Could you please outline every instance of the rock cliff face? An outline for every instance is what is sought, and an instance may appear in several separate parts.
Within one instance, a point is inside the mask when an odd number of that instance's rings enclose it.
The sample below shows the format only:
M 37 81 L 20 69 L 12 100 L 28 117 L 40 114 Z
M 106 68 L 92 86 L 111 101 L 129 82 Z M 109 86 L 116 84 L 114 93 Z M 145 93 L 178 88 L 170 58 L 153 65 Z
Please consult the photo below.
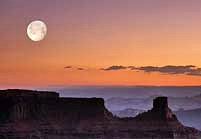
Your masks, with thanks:
M 176 116 L 171 110 L 168 106 L 168 102 L 167 97 L 159 97 L 155 99 L 154 98 L 153 104 L 153 108 L 150 110 L 135 117 L 136 120 L 140 122 L 146 122 L 143 125 L 153 129 L 154 128 L 158 128 L 158 127 L 162 128 L 175 129 L 173 130 L 180 129 L 184 129 L 184 127 L 178 120 Z M 148 121 L 150 122 L 147 122 Z M 150 125 L 151 124 L 153 125 Z
M 72 139 L 201 139 L 200 132 L 196 129 L 185 127 L 178 121 L 176 117 L 168 107 L 168 102 L 166 97 L 160 97 L 155 99 L 153 103 L 153 109 L 147 112 L 141 114 L 134 118 L 121 118 L 115 117 L 105 108 L 103 99 L 99 98 L 61 98 L 58 93 L 52 92 L 45 92 L 25 90 L 2 90 L 0 93 L 0 139 Z

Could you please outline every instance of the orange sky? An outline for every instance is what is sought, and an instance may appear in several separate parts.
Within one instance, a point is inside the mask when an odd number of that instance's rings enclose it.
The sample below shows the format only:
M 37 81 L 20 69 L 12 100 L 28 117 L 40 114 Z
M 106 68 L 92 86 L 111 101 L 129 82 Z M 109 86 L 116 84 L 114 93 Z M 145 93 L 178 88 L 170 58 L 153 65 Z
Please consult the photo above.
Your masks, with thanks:
M 147 73 L 127 70 L 109 71 L 101 71 L 100 68 L 105 68 L 113 65 L 134 66 L 146 66 L 187 65 L 194 65 L 201 68 L 201 2 L 185 0 L 178 2 L 172 0 L 168 1 L 150 0 L 151 1 L 143 0 L 139 1 L 135 0 L 112 0 L 108 2 L 108 0 L 93 0 L 93 2 L 89 0 L 84 1 L 80 0 L 75 1 L 73 0 L 65 1 L 67 0 L 56 1 L 50 0 L 47 7 L 46 3 L 39 0 L 32 2 L 25 0 L 18 1 L 6 0 L 0 1 L 0 15 L 1 19 L 0 28 L 0 32 L 2 35 L 0 42 L 0 86 L 34 86 L 59 85 L 156 85 L 201 85 L 201 76 L 194 76 L 179 74 L 175 74 Z M 29 22 L 38 19 L 42 19 L 48 25 L 48 33 L 45 39 L 39 42 L 32 42 L 26 35 L 26 28 Z M 76 68 L 68 69 L 63 68 L 68 65 L 75 67 L 82 67 L 86 70 L 77 70 Z

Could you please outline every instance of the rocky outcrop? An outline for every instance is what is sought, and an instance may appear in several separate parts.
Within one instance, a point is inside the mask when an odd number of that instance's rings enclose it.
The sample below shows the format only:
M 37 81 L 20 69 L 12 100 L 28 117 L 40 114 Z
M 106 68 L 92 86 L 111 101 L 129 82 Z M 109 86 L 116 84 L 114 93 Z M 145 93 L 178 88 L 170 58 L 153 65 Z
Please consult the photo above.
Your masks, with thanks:
M 168 101 L 167 97 L 159 97 L 153 100 L 153 108 L 150 110 L 135 117 L 135 119 L 141 123 L 146 122 L 143 125 L 153 129 L 154 128 L 158 128 L 163 129 L 161 128 L 168 129 L 176 130 L 179 129 L 184 129 L 184 127 L 178 120 L 176 116 L 171 110 L 168 106 Z
M 134 118 L 121 118 L 115 117 L 105 108 L 103 99 L 99 98 L 61 98 L 58 93 L 52 92 L 45 92 L 25 90 L 2 90 L 0 93 L 0 139 L 15 139 L 19 138 L 28 139 L 100 139 L 165 139 L 201 139 L 200 132 L 195 129 L 185 127 L 178 121 L 176 117 L 168 107 L 168 101 L 166 97 L 160 97 L 155 99 L 153 103 L 153 109 L 147 112 L 141 114 Z
M 1 113 L 0 118 L 0 122 L 16 121 L 21 120 L 33 119 L 37 117 L 42 116 L 46 111 L 44 105 L 46 102 L 47 101 L 55 101 L 58 99 L 59 95 L 58 93 L 52 92 L 44 92 L 27 90 L 19 90 L 16 89 L 12 90 L 4 90 L 0 91 L 0 111 Z

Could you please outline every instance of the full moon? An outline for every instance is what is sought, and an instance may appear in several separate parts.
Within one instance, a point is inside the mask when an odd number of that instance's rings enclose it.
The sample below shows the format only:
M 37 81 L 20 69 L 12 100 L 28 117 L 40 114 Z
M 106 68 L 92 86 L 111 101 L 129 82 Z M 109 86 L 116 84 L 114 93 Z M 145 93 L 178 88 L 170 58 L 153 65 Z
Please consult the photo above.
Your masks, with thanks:
M 33 21 L 28 25 L 27 30 L 27 34 L 29 38 L 33 41 L 39 41 L 43 40 L 47 33 L 47 28 L 46 24 L 42 21 L 38 20 L 34 21 Z

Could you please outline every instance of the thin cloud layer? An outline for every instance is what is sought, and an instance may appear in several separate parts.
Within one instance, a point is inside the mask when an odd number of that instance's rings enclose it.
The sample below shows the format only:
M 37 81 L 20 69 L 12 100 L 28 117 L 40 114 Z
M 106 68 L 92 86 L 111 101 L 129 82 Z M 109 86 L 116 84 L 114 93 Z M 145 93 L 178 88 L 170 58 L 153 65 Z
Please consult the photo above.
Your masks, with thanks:
M 77 68 L 77 70 L 86 70 L 83 68 Z
M 123 66 L 119 65 L 121 66 L 113 65 L 115 66 L 111 66 L 107 68 L 103 68 L 100 70 L 109 71 L 114 70 L 118 70 L 127 69 L 128 67 Z
M 87 70 L 85 68 L 79 67 L 67 66 L 63 68 L 65 69 L 69 69 L 82 70 Z
M 143 71 L 148 73 L 157 72 L 165 74 L 181 74 L 193 76 L 201 76 L 201 68 L 199 68 L 193 65 L 180 66 L 168 65 L 166 66 L 160 66 L 162 67 L 154 66 L 144 66 L 140 67 L 130 66 L 111 66 L 107 68 L 103 68 L 101 69 L 106 71 L 115 70 L 119 70 L 126 69 L 138 71 Z
M 71 66 L 67 66 L 63 68 L 67 69 L 71 69 L 73 67 Z
M 187 74 L 192 72 L 197 69 L 196 68 L 196 67 L 192 65 L 180 66 L 176 66 L 169 65 L 160 67 L 152 66 L 147 66 L 134 68 L 133 70 L 140 70 L 146 72 L 158 72 L 172 74 Z

